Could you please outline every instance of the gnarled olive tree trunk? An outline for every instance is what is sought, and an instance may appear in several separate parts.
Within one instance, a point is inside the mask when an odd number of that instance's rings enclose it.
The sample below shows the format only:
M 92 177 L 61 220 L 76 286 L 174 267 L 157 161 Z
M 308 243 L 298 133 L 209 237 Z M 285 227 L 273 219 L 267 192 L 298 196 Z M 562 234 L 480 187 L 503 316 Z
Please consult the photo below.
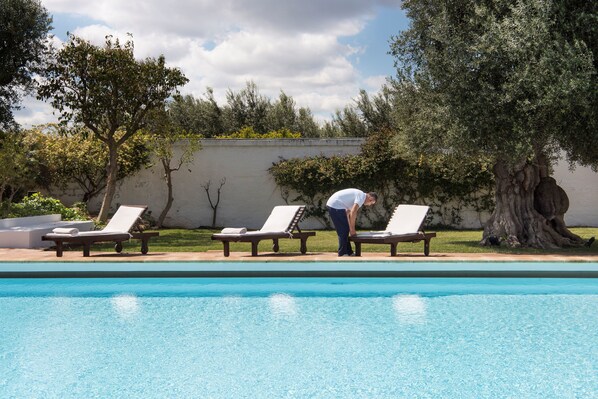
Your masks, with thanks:
M 583 240 L 569 231 L 566 227 L 564 221 L 564 214 L 568 208 L 568 199 L 566 194 L 547 173 L 546 164 L 541 160 L 533 164 L 523 161 L 514 166 L 509 167 L 506 163 L 500 161 L 495 164 L 493 169 L 496 181 L 496 200 L 495 209 L 484 229 L 482 245 L 499 244 L 514 247 L 557 248 L 567 246 L 579 246 L 583 244 Z

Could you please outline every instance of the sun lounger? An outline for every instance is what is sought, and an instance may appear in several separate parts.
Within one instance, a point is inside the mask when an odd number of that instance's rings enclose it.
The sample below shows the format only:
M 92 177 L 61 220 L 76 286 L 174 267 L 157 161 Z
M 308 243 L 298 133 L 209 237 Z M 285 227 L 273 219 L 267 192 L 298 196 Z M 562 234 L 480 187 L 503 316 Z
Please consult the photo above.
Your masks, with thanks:
M 290 205 L 288 206 L 278 206 L 274 207 L 270 215 L 260 230 L 256 231 L 247 231 L 244 228 L 240 229 L 228 228 L 223 230 L 223 232 L 211 235 L 212 240 L 218 240 L 223 242 L 225 258 L 230 255 L 230 242 L 247 242 L 251 243 L 251 250 L 252 256 L 257 256 L 258 252 L 258 245 L 260 241 L 268 239 L 273 239 L 273 252 L 279 252 L 279 239 L 284 238 L 297 239 L 301 239 L 300 252 L 304 255 L 307 251 L 306 241 L 309 237 L 315 236 L 316 232 L 302 232 L 298 226 L 299 221 L 301 220 L 305 211 L 305 206 L 298 206 Z
M 424 241 L 424 254 L 428 257 L 430 250 L 430 240 L 434 237 L 436 237 L 436 233 L 425 233 L 421 228 L 429 208 L 428 206 L 414 205 L 406 205 L 402 204 L 396 208 L 385 230 L 360 233 L 350 238 L 355 244 L 355 256 L 361 256 L 361 244 L 365 243 L 372 244 L 390 244 L 390 256 L 396 256 L 397 250 L 397 244 L 400 242 L 415 242 Z
M 127 241 L 131 238 L 141 239 L 141 252 L 146 255 L 149 250 L 148 245 L 148 241 L 151 237 L 158 236 L 159 232 L 131 232 L 135 228 L 139 229 L 138 223 L 143 213 L 147 210 L 147 206 L 137 206 L 121 205 L 104 229 L 97 231 L 77 231 L 77 229 L 70 229 L 70 231 L 62 229 L 55 229 L 54 233 L 49 233 L 43 236 L 41 240 L 48 241 L 54 241 L 56 248 L 56 256 L 60 258 L 63 254 L 63 245 L 66 243 L 83 245 L 83 256 L 89 256 L 91 244 L 102 242 L 115 242 L 115 249 L 119 254 L 122 250 L 122 242 Z

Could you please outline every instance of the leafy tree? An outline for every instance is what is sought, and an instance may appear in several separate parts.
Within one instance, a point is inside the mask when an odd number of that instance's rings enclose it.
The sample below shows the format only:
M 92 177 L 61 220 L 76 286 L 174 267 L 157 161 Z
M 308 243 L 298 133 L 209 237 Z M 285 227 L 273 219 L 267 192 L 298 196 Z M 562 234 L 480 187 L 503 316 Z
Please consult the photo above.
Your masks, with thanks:
M 297 119 L 297 131 L 300 132 L 303 137 L 307 137 L 311 138 L 316 137 L 320 137 L 321 133 L 320 128 L 314 119 L 313 115 L 310 109 L 306 107 L 301 107 L 298 112 Z
M 107 179 L 107 167 L 109 160 L 108 148 L 104 143 L 96 138 L 86 127 L 64 127 L 57 125 L 50 124 L 26 131 L 27 141 L 33 144 L 38 149 L 36 153 L 40 164 L 44 165 L 47 176 L 51 184 L 63 189 L 70 183 L 76 183 L 83 192 L 82 202 L 87 203 L 105 188 Z M 149 150 L 142 136 L 135 135 L 121 146 L 118 153 L 118 165 L 117 182 L 138 172 L 141 168 L 150 165 Z
M 322 129 L 322 136 L 329 137 L 367 137 L 385 130 L 391 130 L 394 128 L 393 115 L 396 97 L 394 91 L 388 85 L 384 85 L 378 94 L 372 97 L 364 90 L 360 90 L 359 97 L 355 100 L 353 104 L 347 105 L 342 111 L 338 110 L 335 113 L 331 122 L 327 122 Z
M 184 97 L 177 96 L 173 102 L 169 104 L 169 113 L 174 124 L 180 129 L 190 134 L 201 135 L 202 137 L 211 138 L 222 134 L 224 132 L 222 110 L 214 98 L 213 89 L 208 87 L 203 98 L 197 99 L 190 95 L 182 96 Z
M 190 95 L 175 98 L 175 101 L 169 104 L 169 112 L 173 122 L 178 128 L 190 134 L 196 134 L 206 138 L 223 138 L 231 135 L 240 138 L 275 138 L 271 132 L 298 132 L 300 137 L 321 137 L 320 128 L 314 119 L 310 109 L 305 107 L 297 107 L 294 99 L 282 91 L 277 100 L 273 102 L 268 98 L 260 94 L 257 85 L 252 82 L 247 82 L 246 87 L 237 92 L 231 90 L 227 91 L 227 103 L 221 106 L 216 102 L 212 88 L 208 87 L 203 97 L 197 98 Z M 247 129 L 251 129 L 250 135 Z M 281 137 L 287 137 L 284 133 Z
M 297 130 L 297 114 L 295 100 L 281 91 L 278 100 L 273 103 L 269 108 L 267 116 L 267 130 L 277 130 L 282 129 Z
M 226 96 L 228 105 L 225 111 L 225 128 L 227 133 L 237 131 L 246 126 L 252 127 L 257 133 L 267 133 L 267 128 L 266 121 L 269 110 L 271 107 L 270 100 L 259 93 L 259 89 L 255 83 L 251 81 L 247 83 L 245 88 L 238 92 L 228 91 Z
M 34 82 L 33 75 L 38 72 L 46 56 L 47 35 L 51 28 L 52 19 L 38 0 L 0 0 L 0 128 L 8 128 L 14 123 L 12 111 L 18 108 L 17 104 L 20 102 L 20 91 L 28 92 L 32 89 Z
M 83 125 L 93 132 L 94 136 L 107 145 L 109 154 L 108 173 L 105 193 L 98 219 L 105 222 L 115 193 L 118 173 L 118 153 L 121 146 L 146 125 L 148 112 L 163 107 L 166 100 L 172 95 L 177 93 L 177 88 L 188 81 L 181 71 L 175 68 L 167 68 L 164 56 L 139 61 L 134 58 L 132 41 L 127 41 L 124 45 L 108 36 L 103 47 L 97 46 L 70 34 L 69 40 L 50 63 L 45 75 L 46 79 L 41 85 L 39 95 L 41 99 L 52 99 L 51 104 L 61 113 L 60 118 L 62 123 L 71 122 Z
M 150 119 L 145 129 L 146 137 L 146 141 L 162 165 L 167 188 L 167 201 L 165 206 L 159 216 L 156 223 L 157 227 L 161 228 L 167 215 L 171 208 L 174 201 L 172 173 L 180 170 L 185 165 L 192 163 L 194 158 L 195 153 L 201 149 L 200 136 L 196 134 L 190 135 L 180 128 L 174 123 L 172 115 L 168 109 L 154 110 L 150 115 Z M 180 151 L 176 150 L 175 144 L 180 143 Z
M 326 138 L 337 137 L 341 137 L 345 136 L 345 135 L 338 123 L 334 121 L 324 121 L 324 122 L 320 130 L 320 132 L 319 137 Z
M 337 110 L 333 118 L 332 124 L 337 126 L 342 135 L 348 137 L 365 137 L 367 132 L 366 126 L 361 117 L 354 107 L 346 106 L 343 111 Z
M 384 85 L 378 94 L 371 98 L 365 90 L 360 90 L 359 98 L 356 101 L 356 106 L 361 115 L 361 118 L 366 128 L 366 135 L 370 135 L 373 132 L 378 132 L 386 130 L 390 130 L 394 127 L 393 120 L 393 114 L 395 97 L 392 89 L 388 85 Z
M 2 217 L 6 217 L 10 209 L 12 202 L 19 193 L 33 188 L 38 185 L 41 172 L 35 154 L 35 149 L 27 144 L 21 132 L 13 131 L 9 131 L 0 135 L 0 205 Z
M 399 106 L 395 109 L 399 142 L 402 148 L 430 154 L 450 153 L 456 156 L 470 156 L 481 153 L 491 158 L 495 180 L 496 203 L 494 211 L 484 230 L 483 243 L 503 242 L 511 246 L 521 245 L 545 248 L 582 244 L 582 240 L 567 230 L 562 217 L 569 206 L 566 194 L 549 175 L 551 164 L 563 151 L 570 161 L 596 167 L 598 163 L 598 88 L 597 84 L 598 2 L 554 0 L 536 0 L 520 1 L 500 0 L 455 2 L 451 1 L 406 0 L 403 4 L 411 21 L 410 28 L 391 40 L 391 53 L 395 58 L 397 76 L 394 85 Z

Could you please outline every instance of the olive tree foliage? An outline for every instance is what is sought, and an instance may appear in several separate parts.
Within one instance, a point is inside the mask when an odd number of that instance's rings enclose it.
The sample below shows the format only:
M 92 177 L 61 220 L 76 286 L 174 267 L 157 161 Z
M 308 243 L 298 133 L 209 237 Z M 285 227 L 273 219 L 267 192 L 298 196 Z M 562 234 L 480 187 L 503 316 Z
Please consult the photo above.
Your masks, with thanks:
M 63 126 L 55 124 L 48 124 L 25 131 L 26 141 L 37 148 L 36 157 L 45 170 L 48 189 L 56 188 L 64 190 L 73 182 L 84 192 L 80 202 L 87 203 L 105 188 L 107 179 L 107 167 L 109 160 L 109 155 L 107 145 L 95 137 L 87 128 L 80 126 Z M 135 135 L 121 146 L 118 153 L 118 165 L 117 182 L 136 173 L 142 168 L 150 165 L 149 149 L 142 136 Z M 116 135 L 122 135 L 123 131 L 119 131 Z
M 218 104 L 214 97 L 213 89 L 208 87 L 205 94 L 202 98 L 196 98 L 191 95 L 177 96 L 168 106 L 169 112 L 169 116 L 176 125 L 190 134 L 200 135 L 207 138 L 215 137 L 221 135 L 224 130 L 223 123 L 222 109 Z
M 263 133 L 267 132 L 267 118 L 268 112 L 271 106 L 270 101 L 267 97 L 259 93 L 259 89 L 255 83 L 251 81 L 247 83 L 245 88 L 237 92 L 229 90 L 226 95 L 228 107 L 225 107 L 225 128 L 227 132 L 233 132 L 238 131 L 244 127 L 249 126 L 259 133 Z
M 63 124 L 70 122 L 83 125 L 108 147 L 109 160 L 105 193 L 98 218 L 102 222 L 107 220 L 109 210 L 115 193 L 118 173 L 118 152 L 124 143 L 146 126 L 148 112 L 164 107 L 165 101 L 178 92 L 178 87 L 185 84 L 188 80 L 178 68 L 167 68 L 164 56 L 139 60 L 135 59 L 133 41 L 129 40 L 122 45 L 119 40 L 108 36 L 103 46 L 98 46 L 70 34 L 68 41 L 54 56 L 45 72 L 45 79 L 41 84 L 38 92 L 41 99 L 51 99 L 52 106 L 60 112 L 60 119 Z
M 310 109 L 306 107 L 298 107 L 292 97 L 281 91 L 278 98 L 273 100 L 261 94 L 257 85 L 249 80 L 244 88 L 238 91 L 228 90 L 226 94 L 226 103 L 220 106 L 215 99 L 213 89 L 208 87 L 205 94 L 200 98 L 196 98 L 190 95 L 176 98 L 169 108 L 173 121 L 189 134 L 197 134 L 207 138 L 231 136 L 243 136 L 242 132 L 248 129 L 260 136 L 269 137 L 271 132 L 286 131 L 297 133 L 302 137 L 321 137 L 320 129 Z
M 0 0 L 0 129 L 7 129 L 14 125 L 13 110 L 18 109 L 18 105 L 21 100 L 21 94 L 30 92 L 34 86 L 34 74 L 40 70 L 47 54 L 48 33 L 51 28 L 52 19 L 39 0 Z
M 597 84 L 598 2 L 554 0 L 535 0 L 521 1 L 499 0 L 454 2 L 446 0 L 406 0 L 403 5 L 411 22 L 410 28 L 391 40 L 391 53 L 395 58 L 397 73 L 393 86 L 399 105 L 395 110 L 397 148 L 422 154 L 448 153 L 464 156 L 483 154 L 491 159 L 496 184 L 494 212 L 485 226 L 482 244 L 499 242 L 507 245 L 549 248 L 582 244 L 583 240 L 569 232 L 562 218 L 568 207 L 567 195 L 549 175 L 553 163 L 562 152 L 569 161 L 597 167 L 598 163 L 598 88 Z
M 384 84 L 379 92 L 372 96 L 366 91 L 362 89 L 357 97 L 352 104 L 347 105 L 342 111 L 338 110 L 335 113 L 331 121 L 326 121 L 322 128 L 322 137 L 367 137 L 377 134 L 382 131 L 394 130 L 396 123 L 394 122 L 395 116 L 395 109 L 401 104 L 397 104 L 398 97 L 391 84 Z
M 193 162 L 195 154 L 201 149 L 201 144 L 200 140 L 201 136 L 188 134 L 181 126 L 177 124 L 172 115 L 172 111 L 168 108 L 154 110 L 150 113 L 147 125 L 144 129 L 145 139 L 154 155 L 158 160 L 162 167 L 167 188 L 167 201 L 156 222 L 156 227 L 161 228 L 167 215 L 171 208 L 174 201 L 173 178 L 173 172 L 177 172 L 184 166 Z

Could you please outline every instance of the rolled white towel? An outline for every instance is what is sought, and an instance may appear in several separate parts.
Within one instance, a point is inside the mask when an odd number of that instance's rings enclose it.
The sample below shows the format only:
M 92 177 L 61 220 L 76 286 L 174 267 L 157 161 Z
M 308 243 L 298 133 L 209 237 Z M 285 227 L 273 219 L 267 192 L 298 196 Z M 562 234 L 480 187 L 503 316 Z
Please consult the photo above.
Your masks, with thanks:
M 222 229 L 221 233 L 224 234 L 245 234 L 247 231 L 247 229 L 243 227 L 244 228 L 226 228 Z
M 78 235 L 79 231 L 77 228 L 54 228 L 53 231 L 53 233 L 58 234 L 73 235 Z

